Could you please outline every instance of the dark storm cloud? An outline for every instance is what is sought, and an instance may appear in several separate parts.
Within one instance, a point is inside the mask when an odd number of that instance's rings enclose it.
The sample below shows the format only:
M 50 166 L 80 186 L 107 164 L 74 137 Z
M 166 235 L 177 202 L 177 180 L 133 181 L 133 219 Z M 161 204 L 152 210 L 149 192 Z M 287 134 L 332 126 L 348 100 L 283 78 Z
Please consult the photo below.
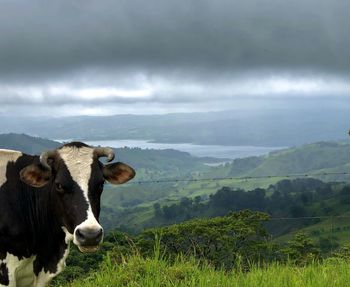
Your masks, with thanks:
M 9 0 L 1 2 L 0 17 L 0 71 L 3 79 L 18 81 L 23 81 L 32 77 L 39 77 L 41 82 L 93 67 L 104 69 L 134 69 L 154 73 L 168 71 L 189 71 L 196 73 L 224 72 L 259 69 L 286 70 L 304 70 L 347 74 L 350 68 L 350 39 L 348 35 L 350 2 L 338 0 L 298 0 L 290 1 L 272 0 L 228 1 L 197 0 L 167 1 L 161 0 L 137 1 L 131 0 L 109 1 L 86 0 L 30 1 Z
M 258 106 L 268 106 L 277 99 L 325 97 L 339 97 L 343 102 L 350 92 L 350 39 L 348 35 L 350 2 L 339 0 L 244 0 L 180 0 L 176 1 L 154 0 L 2 0 L 0 11 L 0 114 L 68 115 L 79 114 L 151 113 L 199 111 Z

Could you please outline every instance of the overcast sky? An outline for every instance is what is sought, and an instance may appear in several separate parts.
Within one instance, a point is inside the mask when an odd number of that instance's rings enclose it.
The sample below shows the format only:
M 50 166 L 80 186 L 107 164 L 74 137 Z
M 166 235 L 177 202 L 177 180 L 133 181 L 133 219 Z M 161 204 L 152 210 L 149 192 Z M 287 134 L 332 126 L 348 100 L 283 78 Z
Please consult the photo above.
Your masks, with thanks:
M 0 16 L 0 114 L 43 115 L 75 115 L 82 114 L 97 115 L 127 113 L 137 113 L 142 114 L 215 110 L 226 109 L 272 107 L 276 103 L 282 105 L 292 99 L 316 101 L 320 98 L 338 101 L 346 101 L 350 91 L 350 1 L 346 0 L 192 0 L 179 0 L 175 1 L 157 0 L 140 1 L 128 0 L 41 0 L 1 0 Z

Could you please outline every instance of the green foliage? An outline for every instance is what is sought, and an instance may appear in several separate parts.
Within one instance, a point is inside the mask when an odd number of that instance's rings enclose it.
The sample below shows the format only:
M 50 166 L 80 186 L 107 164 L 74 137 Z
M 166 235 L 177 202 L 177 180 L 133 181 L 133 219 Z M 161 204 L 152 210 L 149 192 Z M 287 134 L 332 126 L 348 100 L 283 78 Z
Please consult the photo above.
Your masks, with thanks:
M 299 265 L 305 265 L 314 261 L 319 258 L 319 250 L 311 238 L 310 238 L 304 233 L 297 233 L 292 240 L 289 241 L 286 248 L 281 251 L 287 255 L 288 259 L 295 263 Z
M 254 265 L 249 272 L 244 272 L 241 267 L 229 272 L 219 269 L 215 269 L 211 266 L 207 264 L 199 264 L 194 258 L 187 258 L 180 256 L 171 262 L 165 258 L 153 257 L 144 258 L 138 255 L 127 256 L 123 263 L 115 262 L 113 256 L 107 255 L 100 269 L 83 278 L 62 286 L 69 287 L 115 287 L 122 286 L 165 287 L 272 287 L 327 287 L 329 286 L 340 287 L 348 286 L 350 274 L 350 264 L 343 261 L 330 261 L 326 263 L 315 263 L 301 267 L 296 267 L 295 265 L 274 263 L 264 268 Z
M 114 254 L 121 254 L 125 255 L 130 253 L 130 238 L 126 234 L 116 230 L 111 232 L 105 237 L 104 242 L 101 246 L 98 252 L 94 253 L 81 253 L 75 245 L 71 243 L 70 249 L 70 253 L 67 259 L 66 264 L 67 265 L 63 273 L 54 279 L 50 286 L 60 286 L 75 279 L 83 277 L 90 272 L 98 269 L 100 265 L 107 253 Z
M 137 244 L 143 254 L 149 254 L 155 244 L 156 235 L 160 236 L 161 252 L 174 259 L 180 254 L 188 256 L 193 256 L 199 259 L 203 259 L 207 261 L 218 268 L 220 267 L 231 268 L 239 261 L 247 269 L 250 263 L 261 261 L 268 258 L 270 249 L 269 250 L 268 234 L 266 230 L 263 226 L 263 222 L 268 221 L 268 215 L 263 213 L 246 210 L 239 212 L 230 214 L 226 216 L 209 219 L 197 219 L 161 228 L 146 230 L 137 237 Z
M 269 214 L 273 217 L 291 217 L 293 218 L 307 216 L 312 217 L 316 215 L 322 215 L 326 216 L 335 210 L 339 212 L 347 210 L 349 205 L 345 202 L 338 202 L 341 197 L 341 192 L 348 187 L 341 183 L 337 183 L 329 184 L 313 178 L 304 178 L 306 179 L 284 180 L 266 189 L 257 188 L 249 191 L 230 187 L 223 187 L 213 194 L 206 201 L 198 197 L 196 201 L 191 198 L 183 198 L 178 202 L 170 204 L 157 205 L 157 212 L 154 208 L 154 218 L 148 222 L 154 225 L 165 225 L 184 221 L 193 218 L 208 218 L 218 216 L 222 216 L 231 212 L 246 209 L 265 212 Z M 293 230 L 317 223 L 321 220 L 316 219 L 292 221 L 277 221 L 269 222 L 267 226 L 268 230 L 275 236 L 280 236 Z
M 107 236 L 101 253 L 92 256 L 79 254 L 75 248 L 68 263 L 68 269 L 54 281 L 55 286 L 63 286 L 74 278 L 82 278 L 69 286 L 89 286 L 94 283 L 98 286 L 166 286 L 171 283 L 175 286 L 211 286 L 205 285 L 205 281 L 197 281 L 204 276 L 207 280 L 220 274 L 217 282 L 213 286 L 235 286 L 233 285 L 219 285 L 229 283 L 225 279 L 237 280 L 238 285 L 243 282 L 262 282 L 265 273 L 275 268 L 281 272 L 274 275 L 283 276 L 282 273 L 288 273 L 288 277 L 294 277 L 295 270 L 299 272 L 316 272 L 315 267 L 324 271 L 334 265 L 326 265 L 347 261 L 350 257 L 349 248 L 344 247 L 333 253 L 325 262 L 320 255 L 320 247 L 309 237 L 304 233 L 298 233 L 286 244 L 280 244 L 270 241 L 270 236 L 264 226 L 269 217 L 267 214 L 246 210 L 221 217 L 209 219 L 197 219 L 161 228 L 155 228 L 147 230 L 136 236 L 129 236 L 119 231 L 114 231 Z M 259 281 L 249 281 L 251 277 L 258 275 Z M 91 271 L 99 269 L 99 263 L 101 268 L 96 274 Z M 302 269 L 294 269 L 298 266 L 303 266 Z M 105 254 L 102 262 L 101 254 Z M 193 273 L 198 274 L 194 277 Z M 90 272 L 90 276 L 86 276 Z
M 345 245 L 343 246 L 331 254 L 330 258 L 340 259 L 346 261 L 346 262 L 350 262 L 350 245 Z

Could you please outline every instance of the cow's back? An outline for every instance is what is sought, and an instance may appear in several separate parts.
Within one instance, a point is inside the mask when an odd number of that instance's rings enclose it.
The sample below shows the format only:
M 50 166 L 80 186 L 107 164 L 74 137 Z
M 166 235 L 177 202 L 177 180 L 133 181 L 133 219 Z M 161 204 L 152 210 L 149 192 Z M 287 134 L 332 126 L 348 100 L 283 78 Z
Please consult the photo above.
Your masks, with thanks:
M 0 149 L 0 206 L 1 204 L 0 213 L 0 245 L 6 245 L 6 241 L 11 241 L 10 234 L 16 231 L 16 226 L 13 222 L 16 220 L 14 212 L 15 212 L 17 208 L 16 204 L 18 203 L 16 199 L 17 193 L 17 188 L 19 184 L 19 175 L 17 175 L 16 167 L 16 163 L 23 155 L 22 153 L 17 151 Z M 0 246 L 0 252 L 1 250 L 3 246 Z
M 22 153 L 18 151 L 10 150 L 0 149 L 0 188 L 6 182 L 7 178 L 7 168 L 9 164 L 10 163 L 14 163 L 23 155 Z
M 28 231 L 31 226 L 28 226 L 27 215 L 28 213 L 26 209 L 31 208 L 24 199 L 26 199 L 26 195 L 31 193 L 20 179 L 20 170 L 33 160 L 33 156 L 22 154 L 21 152 L 9 150 L 0 150 L 0 233 L 0 255 L 5 251 L 9 251 L 13 254 L 21 253 L 25 255 L 28 248 L 27 244 L 31 244 Z M 23 241 L 23 237 L 27 239 L 21 244 L 17 244 L 17 240 Z

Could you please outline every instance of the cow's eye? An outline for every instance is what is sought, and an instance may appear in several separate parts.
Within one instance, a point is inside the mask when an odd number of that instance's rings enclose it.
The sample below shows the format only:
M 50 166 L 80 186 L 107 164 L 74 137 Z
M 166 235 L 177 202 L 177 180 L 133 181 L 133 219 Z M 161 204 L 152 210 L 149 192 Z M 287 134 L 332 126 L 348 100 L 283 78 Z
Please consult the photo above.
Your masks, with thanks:
M 64 189 L 62 185 L 60 183 L 56 183 L 56 190 L 61 193 L 64 193 Z

